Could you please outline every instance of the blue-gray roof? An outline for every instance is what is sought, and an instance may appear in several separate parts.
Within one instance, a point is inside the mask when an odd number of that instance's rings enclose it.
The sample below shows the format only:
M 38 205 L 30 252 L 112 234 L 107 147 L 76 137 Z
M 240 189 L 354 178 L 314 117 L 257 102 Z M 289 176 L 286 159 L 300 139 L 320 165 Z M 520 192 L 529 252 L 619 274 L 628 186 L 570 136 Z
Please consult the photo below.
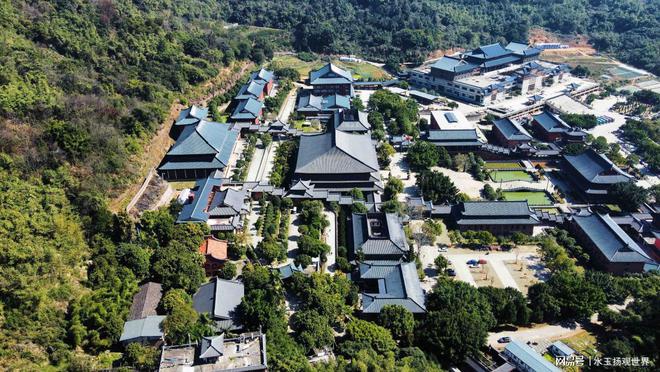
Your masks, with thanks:
M 651 259 L 637 243 L 616 224 L 609 215 L 592 214 L 590 215 L 576 215 L 572 217 L 574 222 L 584 233 L 587 237 L 609 262 L 652 262 Z
M 360 280 L 376 280 L 378 284 L 378 292 L 362 292 L 362 312 L 374 314 L 380 312 L 385 305 L 401 305 L 413 313 L 422 313 L 426 312 L 424 294 L 421 287 L 415 264 L 414 262 L 408 262 L 402 263 L 394 261 L 366 261 L 359 264 L 360 276 Z
M 528 370 L 536 372 L 561 372 L 561 370 L 527 345 L 513 339 L 505 348 L 505 351 L 515 356 L 518 360 L 512 363 L 517 364 L 521 363 L 527 366 Z
M 124 342 L 128 342 L 142 338 L 157 339 L 162 337 L 163 333 L 161 325 L 166 317 L 155 315 L 128 321 L 124 323 L 123 331 L 120 337 L 119 341 Z
M 242 189 L 239 190 L 231 188 L 221 189 L 224 180 L 210 176 L 206 178 L 197 180 L 195 186 L 191 191 L 193 196 L 192 200 L 185 203 L 178 217 L 177 222 L 206 222 L 209 218 L 218 217 L 230 217 L 239 215 L 247 208 L 245 200 L 248 197 L 246 191 Z
M 261 82 L 265 84 L 273 80 L 273 75 L 275 74 L 271 71 L 261 68 L 260 70 L 256 71 L 251 74 L 251 80 L 259 82 Z
M 508 56 L 504 56 L 486 61 L 481 65 L 482 67 L 489 68 L 503 65 L 516 62 L 519 61 L 519 57 L 518 57 L 514 55 L 510 55 Z
M 521 123 L 515 122 L 508 118 L 493 120 L 494 127 L 498 129 L 507 140 L 523 141 L 527 141 L 532 139 L 532 137 L 526 129 L 522 127 Z
M 264 91 L 265 87 L 264 83 L 259 81 L 250 80 L 250 81 L 242 86 L 239 91 L 235 99 L 242 100 L 246 100 L 251 98 L 255 99 L 259 99 L 259 98 Z
M 550 345 L 555 348 L 561 352 L 562 354 L 567 356 L 575 353 L 575 350 L 574 350 L 570 347 L 561 341 L 556 341 Z
M 214 320 L 230 320 L 235 318 L 235 309 L 240 304 L 244 294 L 244 287 L 242 282 L 238 281 L 233 281 L 221 279 L 214 277 L 210 282 L 203 284 L 193 296 L 193 306 L 198 313 L 209 313 Z
M 389 256 L 397 255 L 403 257 L 409 250 L 406 237 L 401 222 L 396 214 L 390 213 L 372 213 L 368 214 L 352 214 L 353 243 L 356 253 L 361 250 L 365 255 L 372 256 L 376 256 L 380 255 Z
M 634 178 L 624 172 L 610 161 L 605 155 L 600 154 L 591 148 L 582 153 L 577 155 L 563 155 L 566 162 L 590 183 L 601 184 L 612 184 L 625 182 L 629 182 Z
M 542 113 L 533 116 L 533 120 L 539 124 L 546 132 L 555 133 L 560 132 L 558 133 L 566 132 L 571 129 L 569 125 L 555 115 L 547 111 L 543 111 Z
M 511 52 L 505 49 L 501 44 L 497 43 L 481 46 L 471 51 L 472 52 L 465 53 L 465 55 L 472 57 L 483 59 L 490 59 L 497 58 L 503 56 L 509 55 Z
M 334 174 L 357 173 L 371 173 L 379 170 L 378 162 L 374 145 L 369 134 L 352 134 L 330 129 L 330 132 L 318 135 L 301 136 L 296 167 L 296 173 L 311 174 Z
M 258 118 L 263 107 L 263 103 L 253 98 L 239 100 L 238 104 L 232 114 L 231 119 L 236 120 L 254 119 Z
M 350 109 L 350 97 L 348 96 L 336 94 L 324 96 L 313 95 L 310 91 L 299 96 L 297 111 L 306 112 L 314 112 L 327 111 L 333 109 Z
M 302 273 L 304 268 L 300 265 L 296 266 L 293 262 L 289 263 L 289 264 L 279 267 L 276 269 L 279 275 L 280 279 L 287 279 L 293 276 L 295 272 L 299 272 Z
M 193 105 L 181 111 L 175 123 L 176 126 L 188 125 L 195 124 L 202 120 L 206 119 L 208 113 L 208 109 Z
M 417 90 L 409 90 L 409 95 L 412 97 L 417 97 L 421 98 L 425 100 L 433 101 L 438 98 L 437 96 L 430 94 Z
M 231 125 L 212 122 L 201 121 L 196 125 L 185 126 L 183 130 L 172 147 L 167 153 L 165 162 L 158 168 L 161 170 L 188 169 L 222 169 L 226 167 L 229 161 L 231 153 L 237 140 L 239 132 L 231 130 Z
M 542 50 L 532 47 L 525 43 L 514 42 L 510 42 L 506 47 L 506 49 L 515 53 L 522 56 L 531 56 L 540 54 Z
M 431 67 L 432 68 L 455 73 L 462 73 L 471 71 L 477 68 L 478 66 L 474 64 L 468 62 L 456 57 L 444 56 L 432 64 Z
M 317 70 L 311 71 L 309 76 L 310 84 L 313 85 L 329 85 L 340 84 L 353 84 L 353 78 L 350 72 L 346 71 L 331 63 L 329 63 Z

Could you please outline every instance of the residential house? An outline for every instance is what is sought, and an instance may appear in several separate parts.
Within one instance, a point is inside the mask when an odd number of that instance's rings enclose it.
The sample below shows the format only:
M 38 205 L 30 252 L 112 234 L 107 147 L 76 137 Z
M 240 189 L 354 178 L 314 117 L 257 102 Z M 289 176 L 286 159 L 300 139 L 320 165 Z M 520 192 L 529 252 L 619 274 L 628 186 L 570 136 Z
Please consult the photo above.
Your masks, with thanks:
M 177 223 L 205 223 L 210 226 L 211 231 L 233 231 L 241 229 L 243 216 L 247 214 L 249 209 L 248 204 L 249 195 L 245 188 L 238 188 L 234 186 L 223 186 L 224 179 L 213 176 L 197 180 L 194 188 L 186 192 L 187 196 L 177 219 Z
M 123 330 L 119 340 L 122 344 L 137 343 L 155 345 L 161 342 L 164 334 L 162 328 L 162 324 L 166 317 L 166 316 L 151 315 L 146 317 L 127 321 L 124 324 Z
M 521 145 L 527 145 L 532 140 L 532 136 L 529 133 L 519 122 L 506 118 L 493 120 L 493 133 L 497 141 L 501 146 L 509 148 L 514 148 Z
M 476 231 L 483 230 L 488 231 L 495 235 L 510 234 L 516 232 L 521 232 L 530 235 L 533 233 L 533 227 L 540 224 L 540 220 L 530 208 L 527 201 L 468 201 L 457 204 L 450 209 L 450 216 L 448 216 L 452 224 L 461 231 L 475 230 Z
M 298 103 L 296 107 L 297 112 L 305 116 L 326 116 L 330 115 L 335 111 L 339 109 L 350 109 L 351 105 L 350 96 L 346 95 L 335 94 L 325 95 L 327 96 L 316 95 L 309 91 L 303 91 L 298 97 Z
M 263 102 L 253 98 L 248 98 L 239 100 L 230 118 L 231 122 L 242 123 L 259 124 L 260 120 L 263 110 Z
M 383 187 L 380 177 L 378 161 L 374 144 L 369 134 L 351 134 L 336 130 L 331 130 L 323 134 L 301 136 L 294 176 L 293 177 L 293 185 L 299 181 L 310 181 L 317 190 L 322 189 L 340 192 L 348 192 L 355 188 L 368 192 L 382 191 Z
M 314 94 L 323 96 L 327 95 L 338 94 L 351 97 L 354 95 L 353 86 L 354 80 L 350 72 L 340 68 L 332 63 L 329 63 L 317 70 L 314 70 L 309 73 L 309 83 L 313 88 Z
M 205 257 L 204 269 L 207 276 L 211 276 L 215 275 L 217 271 L 223 267 L 228 258 L 228 241 L 218 239 L 212 236 L 208 236 L 201 242 L 199 249 L 200 253 Z
M 335 129 L 344 132 L 357 134 L 368 133 L 372 127 L 368 121 L 368 115 L 366 112 L 355 109 L 345 109 L 341 110 L 335 110 L 330 121 L 333 125 Z
M 421 314 L 426 312 L 425 299 L 414 262 L 382 261 L 366 261 L 359 264 L 359 281 L 361 289 L 361 303 L 360 308 L 364 316 L 377 316 L 385 305 L 398 305 L 402 306 L 414 314 Z
M 561 369 L 557 367 L 529 346 L 519 341 L 514 340 L 507 344 L 503 352 L 503 356 L 521 372 L 561 372 Z
M 208 282 L 202 285 L 193 296 L 193 306 L 198 313 L 207 313 L 215 323 L 216 328 L 220 330 L 235 330 L 241 328 L 237 319 L 236 309 L 241 302 L 244 295 L 244 287 L 242 282 L 221 279 L 214 277 Z
M 133 297 L 131 308 L 130 307 L 128 320 L 135 320 L 157 315 L 157 307 L 163 295 L 161 283 L 147 282 L 139 287 L 138 292 Z
M 377 213 L 357 214 L 353 213 L 351 218 L 350 233 L 352 259 L 367 260 L 393 260 L 397 261 L 407 256 L 410 249 L 404 232 L 402 223 L 397 215 L 393 213 Z
M 240 133 L 231 129 L 230 125 L 201 120 L 198 124 L 185 126 L 175 143 L 169 150 L 158 168 L 159 175 L 167 180 L 188 180 L 206 177 L 216 171 L 225 172 Z
M 579 214 L 570 217 L 569 228 L 581 245 L 589 251 L 592 261 L 601 268 L 615 274 L 638 273 L 658 268 L 658 264 L 620 227 L 606 214 L 592 213 L 594 214 Z
M 608 189 L 614 185 L 620 183 L 634 182 L 634 177 L 624 172 L 614 164 L 604 155 L 599 153 L 592 149 L 589 149 L 582 153 L 577 155 L 564 155 L 564 164 L 563 171 L 566 177 L 574 186 L 573 190 L 577 192 L 587 201 L 593 203 L 601 203 L 609 201 L 608 194 Z
M 266 335 L 260 332 L 242 333 L 235 338 L 229 338 L 223 335 L 203 337 L 199 343 L 169 346 L 164 346 L 160 360 L 159 371 L 164 372 L 230 372 L 267 371 Z

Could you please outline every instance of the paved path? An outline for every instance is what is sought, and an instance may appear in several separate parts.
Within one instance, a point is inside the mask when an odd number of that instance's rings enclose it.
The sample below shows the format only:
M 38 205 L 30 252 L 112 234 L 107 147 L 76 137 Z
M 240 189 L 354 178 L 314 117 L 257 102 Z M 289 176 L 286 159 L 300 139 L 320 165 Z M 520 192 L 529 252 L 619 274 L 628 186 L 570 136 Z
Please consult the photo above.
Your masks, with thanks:
M 327 260 L 325 264 L 326 271 L 331 275 L 333 275 L 336 269 L 336 264 L 335 266 L 336 258 L 336 217 L 334 212 L 330 211 L 324 211 L 324 214 L 330 223 L 330 225 L 325 230 L 323 236 L 324 242 L 330 246 L 330 252 L 327 256 Z
M 269 147 L 269 151 L 266 158 L 263 171 L 260 175 L 259 180 L 264 181 L 269 181 L 273 166 L 275 157 L 276 151 L 280 144 L 280 141 L 273 141 Z
M 293 111 L 295 106 L 298 87 L 297 83 L 291 90 L 288 95 L 285 102 L 282 107 L 277 118 L 284 123 L 288 122 L 290 115 Z
M 466 263 L 468 259 L 464 259 L 463 255 L 446 255 L 447 259 L 450 261 L 458 279 L 467 283 L 473 286 L 478 287 L 471 273 L 470 272 Z
M 262 240 L 262 236 L 258 236 L 258 233 L 254 225 L 257 220 L 259 216 L 260 208 L 259 203 L 255 201 L 251 201 L 251 210 L 248 216 L 249 232 L 251 236 L 251 243 L 253 247 L 256 247 L 258 243 Z
M 298 226 L 300 225 L 299 214 L 297 213 L 291 213 L 290 218 L 288 242 L 287 253 L 287 263 L 293 262 L 298 253 L 298 244 L 297 244 L 299 237 Z
M 569 323 L 564 325 L 560 324 L 554 325 L 544 325 L 532 328 L 520 328 L 515 331 L 505 331 L 494 333 L 489 333 L 487 340 L 488 345 L 492 346 L 499 349 L 503 348 L 507 345 L 504 343 L 498 343 L 497 340 L 502 337 L 509 337 L 514 340 L 525 343 L 529 341 L 534 342 L 547 342 L 569 337 L 577 333 L 582 331 L 582 327 L 577 323 Z
M 261 167 L 262 159 L 265 153 L 265 150 L 259 146 L 257 146 L 250 162 L 250 165 L 248 170 L 248 174 L 245 181 L 258 181 L 259 171 Z
M 504 287 L 511 287 L 520 290 L 520 289 L 504 263 L 504 261 L 515 261 L 516 257 L 515 253 L 507 252 L 491 252 L 487 255 L 483 252 L 474 252 L 476 253 L 462 254 L 445 254 L 448 260 L 450 260 L 459 280 L 466 282 L 474 286 L 477 286 L 473 276 L 470 272 L 467 263 L 467 261 L 474 259 L 476 260 L 485 259 L 491 266 Z

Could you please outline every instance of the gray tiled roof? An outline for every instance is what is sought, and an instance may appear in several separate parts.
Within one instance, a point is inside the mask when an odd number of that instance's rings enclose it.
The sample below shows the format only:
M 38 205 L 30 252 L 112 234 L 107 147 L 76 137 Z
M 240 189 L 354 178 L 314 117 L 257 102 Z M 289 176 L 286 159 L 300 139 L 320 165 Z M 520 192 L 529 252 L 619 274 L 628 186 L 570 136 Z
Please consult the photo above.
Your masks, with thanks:
M 610 161 L 605 155 L 599 153 L 592 149 L 589 149 L 581 154 L 575 155 L 564 155 L 564 159 L 581 175 L 589 182 L 599 184 L 612 184 L 631 181 L 633 177 L 624 172 Z
M 336 94 L 325 96 L 315 95 L 310 92 L 301 93 L 298 99 L 297 111 L 304 112 L 313 112 L 328 111 L 334 109 L 350 109 L 350 97 L 348 96 Z
M 400 305 L 406 308 L 413 313 L 421 313 L 426 312 L 424 294 L 422 290 L 414 261 L 402 263 L 394 261 L 367 261 L 359 264 L 360 276 L 361 280 L 376 280 L 378 283 L 378 292 L 374 293 L 362 292 L 362 309 L 363 313 L 379 313 L 385 305 Z
M 464 216 L 476 216 L 480 217 L 497 216 L 528 216 L 532 213 L 526 201 L 470 201 L 462 203 L 462 211 Z
M 539 124 L 545 131 L 552 133 L 562 132 L 566 132 L 571 129 L 569 125 L 555 115 L 547 111 L 543 111 L 541 114 L 533 115 L 533 120 Z
M 353 78 L 350 72 L 346 71 L 331 63 L 329 63 L 317 70 L 311 71 L 309 76 L 311 85 L 336 84 L 349 84 L 353 82 Z
M 409 251 L 409 247 L 406 238 L 402 225 L 397 215 L 392 213 L 375 213 L 371 214 L 352 214 L 353 245 L 356 251 L 360 250 L 366 255 L 373 256 L 382 255 L 387 256 L 398 255 L 403 256 Z M 369 220 L 378 221 L 382 226 L 378 229 L 381 235 L 377 236 L 373 233 L 369 224 Z
M 504 118 L 502 119 L 494 120 L 493 123 L 494 127 L 498 129 L 503 135 L 507 140 L 525 141 L 533 139 L 527 130 L 523 128 L 521 124 L 513 121 L 508 118 Z
M 572 218 L 575 223 L 606 258 L 609 262 L 651 262 L 651 259 L 638 244 L 615 223 L 609 215 L 592 214 L 590 215 L 575 215 Z
M 368 115 L 366 112 L 355 109 L 349 109 L 347 110 L 338 110 L 333 113 L 333 120 L 335 129 L 347 132 L 365 132 L 371 129 L 371 125 L 368 121 Z
M 200 343 L 200 350 L 199 359 L 213 358 L 221 357 L 224 353 L 224 334 L 217 336 L 203 337 Z
M 241 302 L 244 295 L 244 287 L 242 282 L 226 280 L 213 277 L 210 282 L 203 284 L 193 296 L 193 306 L 198 313 L 209 313 L 214 320 L 229 320 L 234 318 L 234 312 L 236 308 Z
M 479 138 L 476 129 L 461 129 L 457 130 L 428 130 L 428 137 L 429 141 L 455 141 L 459 140 L 466 141 L 478 141 Z
M 153 315 L 157 315 L 156 309 L 162 297 L 162 286 L 160 283 L 148 282 L 139 287 L 139 291 L 134 295 L 130 311 L 128 320 L 133 320 L 142 318 Z
M 334 174 L 357 173 L 371 173 L 379 169 L 375 148 L 369 134 L 352 134 L 334 130 L 318 135 L 301 136 L 296 167 L 296 173 L 309 174 Z
M 247 208 L 245 201 L 248 197 L 246 189 L 237 190 L 233 189 L 220 190 L 223 184 L 223 179 L 210 176 L 206 178 L 197 180 L 195 186 L 191 191 L 195 197 L 191 201 L 184 203 L 176 222 L 206 222 L 210 216 L 229 216 L 238 215 Z M 213 199 L 209 200 L 213 193 Z
M 542 51 L 534 47 L 530 47 L 528 44 L 524 43 L 515 42 L 511 42 L 507 44 L 506 49 L 520 55 L 524 56 L 537 55 Z
M 120 337 L 119 341 L 123 342 L 135 340 L 142 338 L 155 339 L 163 337 L 163 333 L 161 325 L 166 317 L 164 316 L 148 316 L 147 317 L 128 321 L 124 323 L 123 331 Z

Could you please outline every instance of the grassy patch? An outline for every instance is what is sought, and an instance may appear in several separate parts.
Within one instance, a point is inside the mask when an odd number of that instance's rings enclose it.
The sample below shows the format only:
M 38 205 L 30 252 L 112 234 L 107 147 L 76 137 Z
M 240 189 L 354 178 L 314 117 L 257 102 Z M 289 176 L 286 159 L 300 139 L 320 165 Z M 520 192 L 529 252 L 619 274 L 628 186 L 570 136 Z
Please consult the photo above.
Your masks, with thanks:
M 532 181 L 533 179 L 527 172 L 523 171 L 495 171 L 490 173 L 490 179 L 496 182 L 521 181 Z
M 548 196 L 545 191 L 505 191 L 501 194 L 503 194 L 505 200 L 510 201 L 527 201 L 531 205 L 552 205 L 552 202 Z
M 518 162 L 486 162 L 485 164 L 485 168 L 488 169 L 523 169 L 523 166 Z
M 196 181 L 168 181 L 168 182 L 174 190 L 183 190 L 187 188 L 192 188 L 196 185 L 195 184 Z
M 591 357 L 595 357 L 600 355 L 595 346 L 597 341 L 595 336 L 592 335 L 586 331 L 583 331 L 573 336 L 562 340 L 560 340 L 567 345 L 575 350 L 579 353 Z

